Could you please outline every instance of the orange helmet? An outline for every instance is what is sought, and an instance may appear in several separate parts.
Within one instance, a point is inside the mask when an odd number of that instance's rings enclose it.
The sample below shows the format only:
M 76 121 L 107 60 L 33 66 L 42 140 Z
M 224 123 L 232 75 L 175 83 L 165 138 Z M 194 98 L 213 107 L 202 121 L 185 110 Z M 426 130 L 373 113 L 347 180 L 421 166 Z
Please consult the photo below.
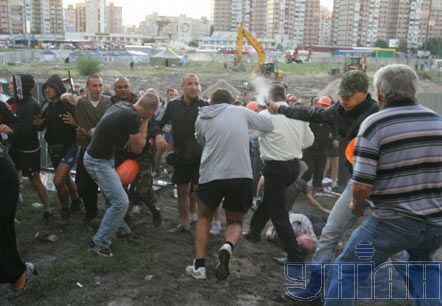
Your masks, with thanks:
M 353 164 L 354 153 L 357 137 L 355 137 L 349 142 L 345 150 L 345 154 L 347 161 L 351 164 Z
M 327 96 L 323 96 L 319 98 L 318 103 L 319 104 L 320 104 L 327 107 L 331 105 L 332 103 L 332 101 L 330 97 Z
M 253 111 L 256 111 L 258 107 L 258 103 L 255 101 L 251 101 L 247 104 L 247 108 Z
M 116 171 L 120 178 L 122 184 L 126 186 L 132 183 L 135 179 L 139 171 L 139 166 L 136 160 L 128 159 L 123 162 L 117 167 Z

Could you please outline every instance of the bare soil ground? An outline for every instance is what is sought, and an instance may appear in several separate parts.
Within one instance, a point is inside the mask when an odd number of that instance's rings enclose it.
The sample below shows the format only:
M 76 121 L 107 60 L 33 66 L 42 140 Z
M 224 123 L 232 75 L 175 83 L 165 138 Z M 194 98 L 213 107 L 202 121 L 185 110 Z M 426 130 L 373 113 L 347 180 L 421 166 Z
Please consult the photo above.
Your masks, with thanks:
M 113 258 L 104 258 L 96 255 L 87 250 L 89 242 L 99 225 L 99 219 L 87 225 L 82 222 L 82 213 L 74 214 L 69 220 L 61 219 L 58 214 L 48 227 L 42 223 L 42 211 L 32 206 L 38 199 L 30 184 L 25 180 L 23 190 L 24 202 L 19 208 L 17 214 L 17 238 L 19 251 L 23 260 L 36 262 L 40 274 L 32 279 L 25 294 L 11 303 L 4 298 L 5 289 L 0 289 L 0 305 L 7 305 L 271 305 L 294 304 L 281 299 L 284 285 L 288 282 L 284 275 L 283 268 L 272 261 L 272 257 L 281 256 L 282 251 L 274 245 L 266 241 L 254 244 L 243 239 L 235 249 L 231 264 L 231 275 L 226 281 L 218 282 L 214 276 L 217 252 L 223 240 L 221 236 L 211 237 L 206 265 L 207 265 L 208 281 L 197 281 L 184 274 L 184 268 L 192 262 L 194 251 L 194 228 L 190 234 L 171 234 L 166 231 L 178 223 L 178 215 L 171 187 L 167 187 L 157 192 L 159 203 L 163 217 L 163 224 L 158 228 L 154 228 L 147 208 L 143 207 L 140 215 L 132 215 L 130 221 L 132 229 L 144 239 L 135 241 L 115 240 L 112 246 L 115 254 Z M 302 96 L 313 96 L 336 78 L 325 74 L 314 75 L 286 76 L 285 81 L 288 85 L 289 92 Z M 154 87 L 163 93 L 167 87 L 178 87 L 183 72 L 179 71 L 171 77 L 153 76 L 143 79 L 132 80 L 135 89 Z M 200 73 L 203 90 L 222 77 L 241 90 L 243 82 L 250 82 L 249 75 L 226 72 L 217 74 Z M 310 207 L 301 195 L 294 207 L 297 212 L 308 214 L 324 215 Z M 35 239 L 36 232 L 55 234 L 58 238 L 54 243 Z M 336 199 L 325 197 L 318 199 L 330 209 Z M 52 207 L 59 208 L 55 193 L 50 193 Z M 243 230 L 247 230 L 250 217 L 253 211 L 249 211 Z M 113 76 L 104 75 L 108 83 L 112 82 Z M 386 305 L 395 305 L 390 300 Z M 402 301 L 396 305 L 405 305 Z
M 273 262 L 272 257 L 280 257 L 283 253 L 278 247 L 264 240 L 256 244 L 243 239 L 235 249 L 231 264 L 231 274 L 227 281 L 218 282 L 214 276 L 214 271 L 217 261 L 217 252 L 223 241 L 222 235 L 212 236 L 209 245 L 207 263 L 208 281 L 197 281 L 184 274 L 184 268 L 192 262 L 194 251 L 194 226 L 191 233 L 172 234 L 166 231 L 177 224 L 178 220 L 176 201 L 173 197 L 172 187 L 167 187 L 157 192 L 158 197 L 163 216 L 163 224 L 158 228 L 154 228 L 147 207 L 142 207 L 141 214 L 131 214 L 130 224 L 135 233 L 142 236 L 142 240 L 128 241 L 116 238 L 113 245 L 114 257 L 106 259 L 87 250 L 88 243 L 99 225 L 99 219 L 87 225 L 81 222 L 82 213 L 73 214 L 69 220 L 59 218 L 58 212 L 49 226 L 43 224 L 41 210 L 32 207 L 31 203 L 37 200 L 30 184 L 25 180 L 24 185 L 25 202 L 18 208 L 17 240 L 22 259 L 35 262 L 40 274 L 32 279 L 26 293 L 11 304 L 20 305 L 178 305 L 277 305 L 286 303 L 282 300 L 283 285 L 286 281 L 282 267 Z M 306 204 L 304 198 L 295 204 L 297 211 L 321 215 Z M 54 242 L 42 241 L 35 238 L 36 233 L 44 234 L 48 233 L 55 234 L 58 239 Z M 333 198 L 323 198 L 324 205 L 331 207 Z M 55 194 L 51 192 L 51 201 L 53 206 L 57 207 Z M 253 212 L 250 210 L 244 229 L 248 228 L 249 219 Z M 0 304 L 10 304 L 0 296 Z

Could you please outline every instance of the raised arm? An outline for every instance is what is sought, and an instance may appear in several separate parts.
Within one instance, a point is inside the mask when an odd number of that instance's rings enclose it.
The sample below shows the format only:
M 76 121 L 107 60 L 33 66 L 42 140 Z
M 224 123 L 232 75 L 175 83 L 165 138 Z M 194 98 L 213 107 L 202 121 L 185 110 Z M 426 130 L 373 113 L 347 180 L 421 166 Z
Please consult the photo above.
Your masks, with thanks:
M 280 106 L 274 103 L 270 103 L 269 107 L 269 111 L 273 113 L 277 113 L 284 114 L 286 117 L 303 121 L 321 123 L 326 123 L 333 124 L 338 114 L 339 108 L 339 103 L 335 103 L 335 104 L 327 108 L 317 108 L 309 107 L 301 105 L 295 105 L 291 107 L 284 106 L 282 105 Z

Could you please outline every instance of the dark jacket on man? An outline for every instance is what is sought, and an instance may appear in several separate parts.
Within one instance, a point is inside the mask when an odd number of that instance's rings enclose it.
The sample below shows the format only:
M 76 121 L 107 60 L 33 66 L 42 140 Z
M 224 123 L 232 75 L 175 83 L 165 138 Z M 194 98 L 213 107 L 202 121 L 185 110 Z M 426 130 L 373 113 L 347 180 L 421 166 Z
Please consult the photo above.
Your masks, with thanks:
M 189 106 L 186 106 L 183 100 L 183 96 L 169 102 L 166 107 L 164 114 L 160 122 L 159 121 L 154 131 L 154 135 L 158 135 L 166 124 L 171 123 L 172 125 L 172 136 L 175 150 L 177 151 L 179 159 L 179 163 L 184 164 L 199 164 L 201 158 L 202 150 L 201 146 L 196 142 L 195 135 L 195 123 L 198 116 L 199 108 L 204 106 L 208 106 L 207 102 L 198 98 L 193 100 Z
M 379 107 L 376 101 L 372 99 L 371 95 L 369 93 L 366 99 L 361 103 L 351 110 L 346 111 L 338 102 L 327 108 L 313 108 L 300 105 L 295 105 L 292 107 L 281 106 L 278 112 L 285 115 L 289 118 L 318 123 L 327 123 L 335 126 L 337 133 L 345 139 L 345 148 L 351 140 L 356 137 L 359 130 L 360 125 L 365 118 L 379 110 Z

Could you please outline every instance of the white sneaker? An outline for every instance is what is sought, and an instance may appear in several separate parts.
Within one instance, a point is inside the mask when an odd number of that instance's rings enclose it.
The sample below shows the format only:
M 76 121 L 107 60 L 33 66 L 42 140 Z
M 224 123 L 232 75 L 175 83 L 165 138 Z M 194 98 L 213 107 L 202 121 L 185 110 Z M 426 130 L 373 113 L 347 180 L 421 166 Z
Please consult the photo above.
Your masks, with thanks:
M 215 235 L 219 235 L 221 233 L 222 227 L 221 222 L 219 221 L 214 221 L 212 224 L 210 231 L 210 234 Z
M 187 274 L 191 276 L 195 279 L 199 279 L 204 280 L 206 279 L 206 269 L 205 267 L 201 267 L 197 269 L 195 269 L 194 263 L 191 265 L 186 267 L 185 271 L 186 273 Z
M 232 249 L 230 245 L 226 243 L 224 243 L 220 249 L 218 254 L 219 262 L 215 272 L 215 275 L 218 280 L 222 280 L 226 279 L 229 275 L 229 263 L 232 253 Z
M 192 224 L 197 222 L 198 220 L 198 215 L 195 213 L 191 213 L 193 214 L 190 214 L 189 220 L 189 224 Z

